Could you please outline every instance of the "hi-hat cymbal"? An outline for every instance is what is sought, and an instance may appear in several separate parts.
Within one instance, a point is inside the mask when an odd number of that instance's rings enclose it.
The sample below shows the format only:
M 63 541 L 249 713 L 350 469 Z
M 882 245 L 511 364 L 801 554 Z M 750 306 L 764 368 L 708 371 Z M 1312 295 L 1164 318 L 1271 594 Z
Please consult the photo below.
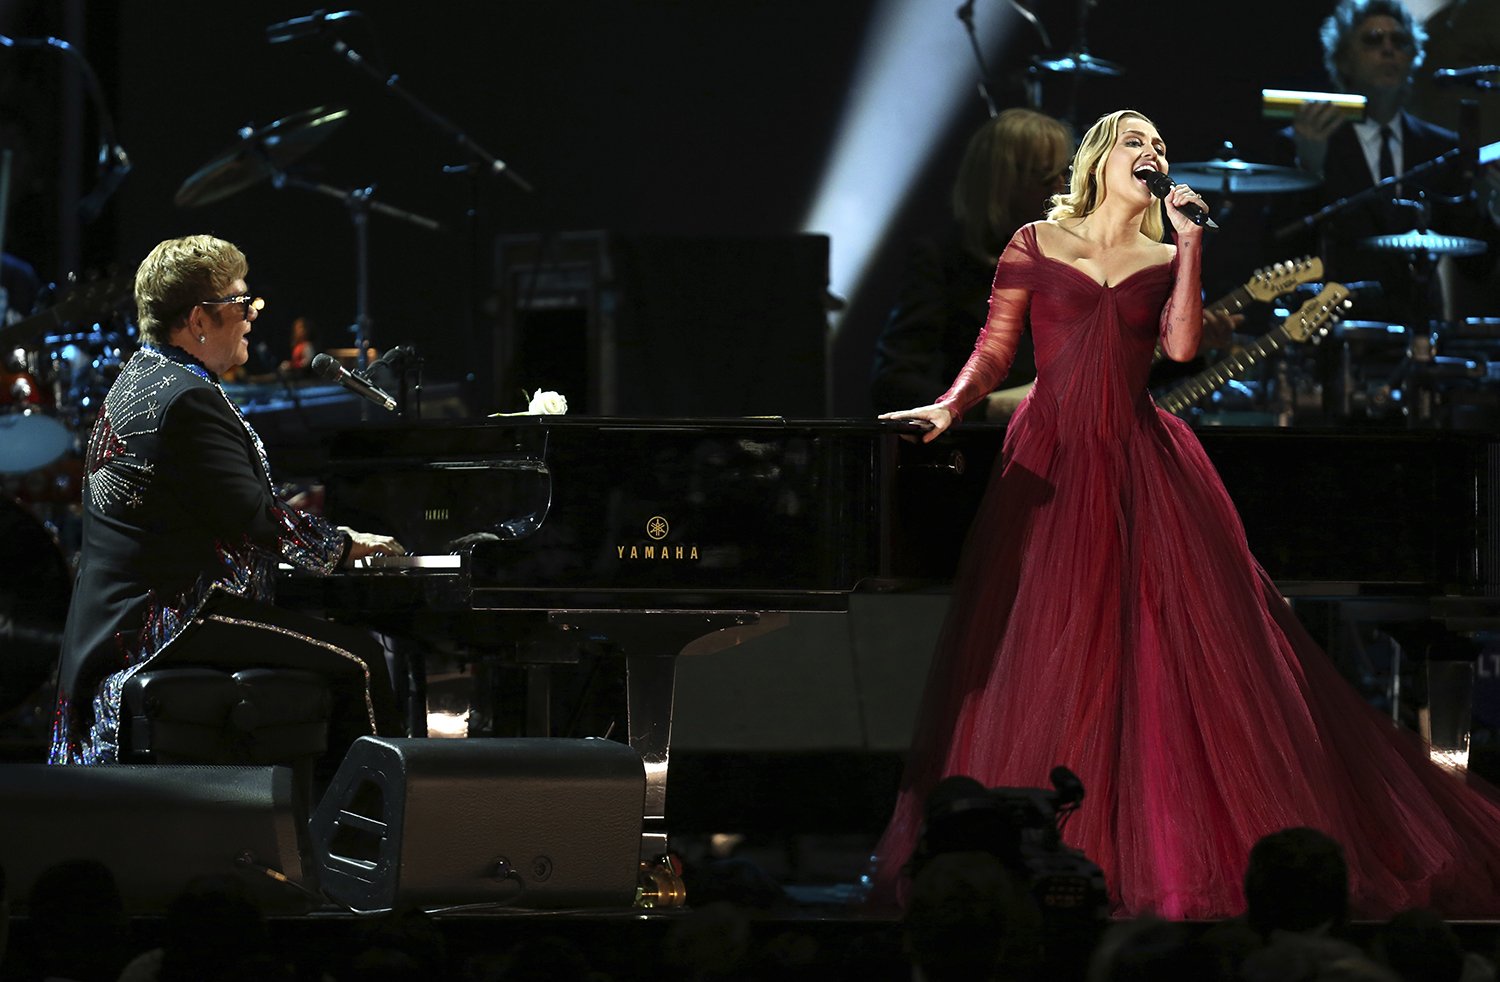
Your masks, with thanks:
M 1177 182 L 1190 184 L 1200 192 L 1218 192 L 1230 194 L 1282 193 L 1308 189 L 1319 184 L 1318 177 L 1298 168 L 1252 162 L 1231 158 L 1208 161 L 1176 164 L 1170 168 L 1170 177 Z
M 1478 239 L 1447 235 L 1426 231 L 1412 230 L 1404 233 L 1371 237 L 1361 240 L 1361 247 L 1368 250 L 1409 254 L 1420 254 L 1458 256 L 1466 256 L 1484 253 L 1487 249 L 1487 243 Z
M 1068 74 L 1101 77 L 1117 77 L 1124 74 L 1124 70 L 1113 63 L 1092 57 L 1086 53 L 1072 53 L 1058 58 L 1050 59 L 1038 57 L 1032 59 L 1031 73 L 1047 72 L 1057 74 Z
M 243 129 L 239 143 L 192 174 L 177 190 L 173 201 L 180 207 L 194 207 L 213 203 L 262 181 L 301 157 L 328 137 L 349 115 L 347 110 L 330 111 L 323 107 L 316 107 L 284 117 L 256 130 Z

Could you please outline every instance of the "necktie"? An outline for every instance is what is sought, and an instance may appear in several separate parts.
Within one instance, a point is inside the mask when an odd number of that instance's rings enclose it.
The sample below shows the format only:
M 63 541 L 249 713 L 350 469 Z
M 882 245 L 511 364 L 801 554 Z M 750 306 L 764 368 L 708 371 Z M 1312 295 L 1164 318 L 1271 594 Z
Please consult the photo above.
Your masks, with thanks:
M 1390 125 L 1383 125 L 1380 129 L 1381 142 L 1379 158 L 1379 176 L 1381 180 L 1395 176 L 1395 170 L 1391 142 L 1393 135 Z

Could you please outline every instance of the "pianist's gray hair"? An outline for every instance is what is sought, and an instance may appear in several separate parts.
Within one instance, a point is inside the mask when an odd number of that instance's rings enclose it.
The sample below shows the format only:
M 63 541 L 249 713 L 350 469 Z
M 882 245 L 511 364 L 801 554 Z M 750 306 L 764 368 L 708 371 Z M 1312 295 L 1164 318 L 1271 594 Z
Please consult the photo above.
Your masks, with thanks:
M 1330 77 L 1341 90 L 1347 87 L 1347 82 L 1338 67 L 1352 44 L 1356 42 L 1355 32 L 1366 19 L 1376 16 L 1386 16 L 1395 20 L 1411 35 L 1414 55 L 1412 66 L 1413 72 L 1423 64 L 1425 52 L 1426 32 L 1401 0 L 1342 0 L 1320 27 L 1320 36 L 1324 53 L 1324 65 Z
M 233 244 L 209 235 L 195 235 L 161 242 L 143 260 L 136 273 L 134 287 L 139 330 L 142 338 L 155 344 L 167 343 L 172 328 L 184 318 L 196 304 L 225 296 L 235 281 L 244 278 L 248 271 L 248 262 L 243 253 Z

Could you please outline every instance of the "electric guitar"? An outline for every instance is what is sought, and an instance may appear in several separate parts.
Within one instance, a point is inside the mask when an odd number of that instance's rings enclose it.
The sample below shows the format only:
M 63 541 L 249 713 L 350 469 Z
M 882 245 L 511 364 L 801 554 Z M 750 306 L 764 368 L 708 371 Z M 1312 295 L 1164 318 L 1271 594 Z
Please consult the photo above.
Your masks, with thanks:
M 1214 310 L 1222 314 L 1231 314 L 1243 312 L 1254 301 L 1267 302 L 1301 284 L 1321 279 L 1323 275 L 1323 264 L 1320 257 L 1305 256 L 1300 259 L 1282 262 L 1256 270 L 1249 281 L 1214 302 L 1204 305 L 1205 309 Z
M 1175 414 L 1187 409 L 1212 392 L 1247 372 L 1269 354 L 1279 350 L 1289 343 L 1299 343 L 1320 337 L 1328 330 L 1332 320 L 1350 306 L 1349 289 L 1339 283 L 1327 283 L 1316 296 L 1308 300 L 1280 326 L 1233 355 L 1177 384 L 1155 400 L 1157 405 Z
M 1241 313 L 1254 301 L 1267 302 L 1301 284 L 1320 279 L 1324 273 L 1321 257 L 1305 256 L 1299 259 L 1278 263 L 1256 270 L 1248 281 L 1212 303 L 1205 303 L 1204 308 L 1225 315 Z M 1153 357 L 1153 363 L 1163 361 L 1165 356 L 1158 345 Z

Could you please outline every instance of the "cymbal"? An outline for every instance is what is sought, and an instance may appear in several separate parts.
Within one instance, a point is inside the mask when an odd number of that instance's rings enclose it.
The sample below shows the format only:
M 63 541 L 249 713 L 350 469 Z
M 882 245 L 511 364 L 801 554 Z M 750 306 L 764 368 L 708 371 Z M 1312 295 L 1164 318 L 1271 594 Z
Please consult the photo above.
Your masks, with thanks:
M 256 130 L 242 129 L 240 142 L 189 176 L 175 193 L 174 203 L 182 207 L 195 207 L 213 203 L 256 184 L 300 158 L 328 137 L 349 115 L 347 110 L 329 110 L 324 107 L 316 107 L 284 117 Z
M 1411 230 L 1403 233 L 1365 238 L 1360 243 L 1362 248 L 1373 251 L 1438 255 L 1465 256 L 1481 254 L 1487 251 L 1487 243 L 1478 239 L 1447 235 L 1426 231 Z
M 0 344 L 16 344 L 25 346 L 30 338 L 39 337 L 47 332 L 104 317 L 131 300 L 133 296 L 134 272 L 78 284 L 60 303 L 7 327 L 0 328 Z
M 1117 77 L 1124 74 L 1124 70 L 1113 63 L 1103 60 L 1094 58 L 1086 53 L 1070 53 L 1059 58 L 1049 59 L 1038 57 L 1032 59 L 1031 73 L 1049 72 L 1056 74 L 1070 74 L 1100 77 Z
M 1317 177 L 1298 168 L 1244 161 L 1237 158 L 1230 158 L 1201 162 L 1180 163 L 1171 167 L 1170 176 L 1174 181 L 1191 184 L 1200 192 L 1218 192 L 1234 194 L 1279 193 L 1297 191 L 1315 187 L 1319 182 Z

